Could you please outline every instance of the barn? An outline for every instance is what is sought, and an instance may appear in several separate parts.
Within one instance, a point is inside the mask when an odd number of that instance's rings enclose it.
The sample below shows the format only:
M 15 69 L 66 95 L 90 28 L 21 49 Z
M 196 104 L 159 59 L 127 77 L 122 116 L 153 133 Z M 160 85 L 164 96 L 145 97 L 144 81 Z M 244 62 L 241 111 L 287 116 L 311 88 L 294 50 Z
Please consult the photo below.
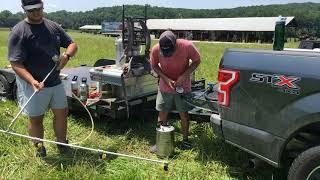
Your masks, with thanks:
M 176 33 L 179 38 L 183 38 L 192 40 L 213 41 L 236 42 L 247 42 L 270 43 L 273 41 L 273 35 L 275 28 L 275 24 L 279 17 L 241 17 L 237 18 L 203 18 L 181 19 L 147 19 L 147 25 L 150 31 L 156 38 L 159 37 L 162 32 L 168 29 L 172 30 Z M 295 29 L 296 25 L 294 17 L 286 17 L 286 34 L 287 38 L 295 37 Z
M 91 33 L 97 34 L 100 34 L 101 32 L 102 26 L 100 25 L 85 25 L 83 26 L 82 26 L 78 29 L 82 32 Z

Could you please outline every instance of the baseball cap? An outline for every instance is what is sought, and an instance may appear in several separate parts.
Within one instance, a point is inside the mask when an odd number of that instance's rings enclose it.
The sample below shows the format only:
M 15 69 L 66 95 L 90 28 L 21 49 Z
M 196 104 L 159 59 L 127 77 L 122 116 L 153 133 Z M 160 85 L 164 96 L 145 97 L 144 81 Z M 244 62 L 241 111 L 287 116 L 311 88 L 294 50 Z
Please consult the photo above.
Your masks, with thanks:
M 175 50 L 176 44 L 176 37 L 172 31 L 164 31 L 160 36 L 159 42 L 160 50 L 160 54 L 165 57 L 169 57 L 172 56 Z
M 29 10 L 42 8 L 43 7 L 43 3 L 42 0 L 21 0 L 23 9 L 27 11 Z

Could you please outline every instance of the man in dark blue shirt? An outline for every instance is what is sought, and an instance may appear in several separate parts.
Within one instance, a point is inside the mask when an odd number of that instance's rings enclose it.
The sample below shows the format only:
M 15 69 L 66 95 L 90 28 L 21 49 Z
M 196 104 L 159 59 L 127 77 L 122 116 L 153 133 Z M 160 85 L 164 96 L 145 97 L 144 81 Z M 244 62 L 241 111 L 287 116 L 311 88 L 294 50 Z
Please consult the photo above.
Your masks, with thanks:
M 72 40 L 58 24 L 43 17 L 43 4 L 42 0 L 22 0 L 22 5 L 27 17 L 13 28 L 8 40 L 8 58 L 12 67 L 16 74 L 17 90 L 17 95 L 20 108 L 25 104 L 34 91 L 39 91 L 31 100 L 24 110 L 23 113 L 30 118 L 29 125 L 29 135 L 33 137 L 43 138 L 44 134 L 43 123 L 43 118 L 47 109 L 50 108 L 54 115 L 54 129 L 58 142 L 67 143 L 66 132 L 67 134 L 67 100 L 65 92 L 59 76 L 60 71 L 67 63 L 70 58 L 76 54 L 77 46 Z M 48 78 L 44 83 L 41 83 L 45 77 L 56 64 L 52 59 L 53 56 L 58 56 L 60 61 L 57 69 Z M 37 156 L 46 157 L 46 150 L 41 142 L 34 142 L 37 149 Z M 60 47 L 66 48 L 65 52 L 60 55 Z M 62 151 L 66 149 L 62 146 L 57 146 Z

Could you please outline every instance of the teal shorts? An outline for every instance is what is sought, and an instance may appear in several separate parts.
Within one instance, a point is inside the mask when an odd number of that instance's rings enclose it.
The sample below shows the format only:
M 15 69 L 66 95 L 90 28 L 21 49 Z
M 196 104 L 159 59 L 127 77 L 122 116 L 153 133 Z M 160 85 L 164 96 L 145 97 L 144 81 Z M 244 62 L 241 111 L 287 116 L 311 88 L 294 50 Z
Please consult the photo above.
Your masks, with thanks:
M 63 109 L 68 107 L 66 94 L 64 88 L 63 84 L 62 83 L 58 85 L 53 87 L 43 88 L 42 90 L 35 94 L 26 107 L 22 112 L 25 115 L 29 117 L 35 117 L 39 116 L 44 115 L 48 108 L 53 109 Z M 17 88 L 17 98 L 20 109 L 25 104 L 34 91 L 31 85 L 22 79 L 20 77 L 16 76 Z
M 184 95 L 178 94 L 174 94 L 162 92 L 158 91 L 156 102 L 156 109 L 157 111 L 166 112 L 176 111 L 181 112 L 187 112 L 191 110 L 193 108 L 188 104 L 186 103 L 184 99 Z

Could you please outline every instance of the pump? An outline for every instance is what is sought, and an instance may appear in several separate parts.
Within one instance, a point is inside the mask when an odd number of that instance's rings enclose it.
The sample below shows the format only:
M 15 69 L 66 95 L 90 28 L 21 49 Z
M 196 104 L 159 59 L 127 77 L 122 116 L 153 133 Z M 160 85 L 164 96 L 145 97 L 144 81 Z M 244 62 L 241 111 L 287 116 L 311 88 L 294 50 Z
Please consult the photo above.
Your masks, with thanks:
M 109 89 L 109 95 L 107 99 L 103 99 L 104 102 L 109 102 L 109 106 L 107 107 L 125 110 L 127 118 L 129 118 L 131 106 L 148 102 L 149 101 L 155 101 L 158 83 L 158 78 L 153 76 L 151 73 L 151 66 L 149 60 L 150 45 L 151 45 L 150 35 L 146 24 L 147 8 L 145 8 L 145 18 L 127 17 L 125 13 L 125 6 L 123 6 L 122 29 L 122 36 L 115 40 L 116 57 L 114 65 L 101 66 L 90 69 L 90 76 L 92 81 L 98 81 L 101 86 L 101 89 Z

